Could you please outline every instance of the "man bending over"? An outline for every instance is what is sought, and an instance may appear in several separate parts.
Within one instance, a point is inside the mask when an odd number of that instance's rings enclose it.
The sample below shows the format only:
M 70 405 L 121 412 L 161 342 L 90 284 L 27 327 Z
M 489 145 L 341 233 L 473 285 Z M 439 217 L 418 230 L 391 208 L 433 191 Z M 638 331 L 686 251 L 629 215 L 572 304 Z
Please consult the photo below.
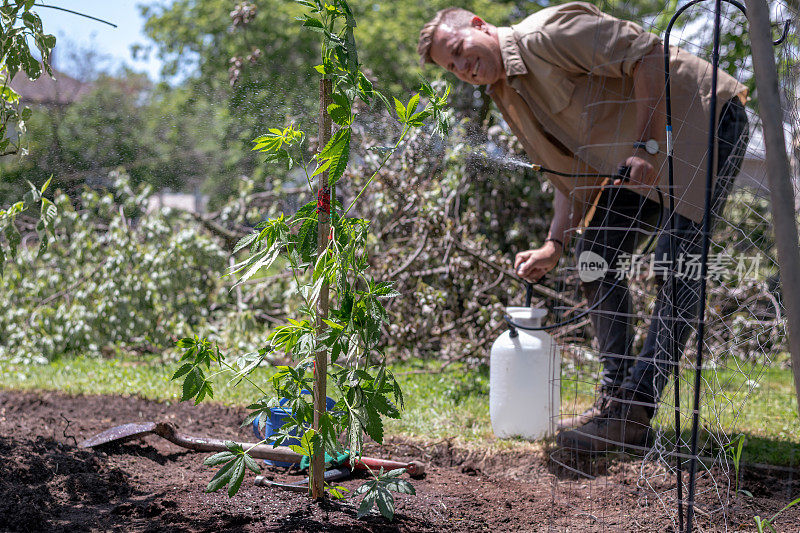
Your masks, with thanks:
M 699 276 L 676 276 L 676 295 L 671 293 L 671 284 L 662 278 L 643 350 L 634 355 L 631 300 L 625 280 L 615 269 L 621 259 L 630 258 L 647 233 L 669 228 L 666 214 L 658 228 L 659 213 L 668 206 L 663 60 L 665 51 L 659 37 L 630 22 L 608 16 L 589 3 L 574 2 L 540 10 L 512 27 L 496 27 L 460 7 L 442 10 L 421 30 L 418 51 L 423 61 L 435 63 L 471 85 L 489 85 L 488 92 L 532 162 L 561 172 L 614 174 L 622 164 L 630 169 L 630 180 L 611 184 L 598 178 L 567 178 L 547 174 L 555 189 L 554 210 L 548 236 L 541 247 L 517 253 L 515 267 L 522 278 L 535 282 L 556 266 L 577 227 L 584 227 L 576 246 L 576 257 L 591 252 L 603 258 L 611 268 L 603 277 L 582 285 L 590 306 L 598 306 L 590 313 L 603 367 L 595 403 L 588 411 L 560 422 L 559 445 L 583 451 L 607 451 L 623 445 L 644 445 L 661 393 L 682 352 L 699 311 Z M 673 192 L 678 261 L 683 261 L 701 250 L 707 157 L 717 157 L 712 213 L 717 216 L 724 204 L 732 179 L 738 172 L 748 137 L 748 125 L 743 105 L 747 90 L 733 78 L 720 70 L 717 89 L 719 126 L 716 154 L 707 154 L 707 132 L 710 109 L 711 64 L 679 48 L 670 49 L 675 166 Z M 656 241 L 655 258 L 669 265 L 669 238 L 665 230 Z M 660 204 L 656 188 L 663 192 L 664 206 Z M 673 316 L 676 334 L 671 345 Z

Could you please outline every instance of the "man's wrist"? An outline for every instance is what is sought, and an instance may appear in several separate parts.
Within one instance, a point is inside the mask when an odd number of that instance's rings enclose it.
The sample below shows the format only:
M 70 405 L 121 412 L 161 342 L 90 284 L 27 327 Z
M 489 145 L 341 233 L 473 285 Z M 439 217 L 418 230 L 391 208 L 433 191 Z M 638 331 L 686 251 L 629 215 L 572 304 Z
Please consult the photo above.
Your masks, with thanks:
M 563 252 L 564 248 L 564 242 L 559 239 L 551 237 L 549 237 L 544 240 L 544 242 L 552 242 L 556 244 L 560 247 Z
M 634 147 L 633 154 L 634 157 L 638 157 L 643 159 L 650 160 L 654 159 L 656 156 L 656 154 L 652 154 L 648 152 L 645 148 L 641 147 Z

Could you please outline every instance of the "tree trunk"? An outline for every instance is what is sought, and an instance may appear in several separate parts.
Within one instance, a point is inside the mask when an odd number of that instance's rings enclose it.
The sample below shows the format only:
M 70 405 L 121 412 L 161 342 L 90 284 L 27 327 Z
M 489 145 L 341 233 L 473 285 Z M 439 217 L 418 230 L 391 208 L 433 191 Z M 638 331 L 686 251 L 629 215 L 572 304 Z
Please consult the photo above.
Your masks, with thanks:
M 800 255 L 791 172 L 786 151 L 781 100 L 770 27 L 769 8 L 765 0 L 746 0 L 747 14 L 749 19 L 753 62 L 759 96 L 759 113 L 762 119 L 773 220 L 781 279 L 782 293 L 786 308 L 789 343 L 796 394 L 800 412 Z

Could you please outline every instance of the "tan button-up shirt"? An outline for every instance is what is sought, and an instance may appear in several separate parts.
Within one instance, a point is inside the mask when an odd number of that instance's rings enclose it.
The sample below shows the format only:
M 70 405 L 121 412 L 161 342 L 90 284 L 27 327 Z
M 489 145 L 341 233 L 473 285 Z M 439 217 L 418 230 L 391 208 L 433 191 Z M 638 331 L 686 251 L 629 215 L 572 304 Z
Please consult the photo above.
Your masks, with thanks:
M 640 140 L 633 83 L 635 67 L 660 41 L 659 37 L 630 22 L 613 18 L 589 3 L 574 2 L 541 10 L 514 26 L 497 28 L 507 78 L 492 85 L 488 91 L 533 163 L 564 172 L 596 172 L 613 175 L 619 164 L 633 154 L 633 144 Z M 696 221 L 702 220 L 704 199 L 712 68 L 709 63 L 677 47 L 670 47 L 675 196 L 677 212 Z M 563 194 L 584 199 L 594 197 L 601 180 L 564 178 L 546 175 Z M 726 102 L 737 95 L 744 101 L 747 89 L 721 70 L 718 76 L 718 113 Z M 659 185 L 667 202 L 668 183 L 665 144 L 662 140 L 655 166 L 659 176 Z M 651 188 L 633 187 L 634 191 L 657 200 L 657 193 Z

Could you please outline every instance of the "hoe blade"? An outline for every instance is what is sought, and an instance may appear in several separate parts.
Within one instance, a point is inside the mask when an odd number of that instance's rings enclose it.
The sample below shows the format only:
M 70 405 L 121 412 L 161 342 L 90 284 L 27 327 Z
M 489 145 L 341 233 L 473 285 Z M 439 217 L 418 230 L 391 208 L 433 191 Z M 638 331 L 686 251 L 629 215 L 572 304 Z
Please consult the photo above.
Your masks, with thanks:
M 138 437 L 142 437 L 154 433 L 157 424 L 153 422 L 147 422 L 145 423 L 130 423 L 114 427 L 92 437 L 80 443 L 78 447 L 85 448 L 89 448 L 109 443 L 121 443 Z

